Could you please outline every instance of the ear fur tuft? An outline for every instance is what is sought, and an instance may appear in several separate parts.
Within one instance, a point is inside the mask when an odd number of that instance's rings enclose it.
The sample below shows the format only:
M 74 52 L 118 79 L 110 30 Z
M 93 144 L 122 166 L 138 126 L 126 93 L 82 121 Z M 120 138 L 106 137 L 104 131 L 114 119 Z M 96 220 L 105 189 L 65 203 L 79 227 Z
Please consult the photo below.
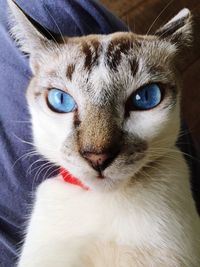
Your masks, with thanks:
M 47 40 L 33 25 L 25 14 L 14 1 L 10 0 L 8 0 L 8 4 L 10 9 L 10 30 L 11 34 L 17 42 L 17 43 L 22 51 L 26 53 L 31 54 L 36 50 L 42 48 Z
M 192 26 L 192 16 L 190 10 L 186 8 L 184 8 L 174 17 L 167 23 L 159 29 L 156 31 L 155 35 L 159 36 L 160 38 L 169 40 L 169 41 L 177 46 L 177 47 L 182 46 L 187 46 L 191 44 L 192 40 L 192 31 L 193 33 Z
M 42 26 L 28 15 L 12 0 L 7 0 L 10 10 L 9 9 L 10 21 L 10 32 L 13 37 L 16 41 L 22 51 L 30 55 L 30 63 L 33 74 L 38 68 L 39 62 L 41 59 L 41 55 L 45 54 L 45 50 L 52 50 L 60 41 L 60 36 L 51 32 Z
M 27 14 L 18 6 L 14 0 L 7 0 L 10 10 L 11 33 L 21 47 L 24 52 L 30 53 L 31 48 L 35 48 L 34 47 L 38 48 L 45 45 L 50 41 L 58 43 L 63 42 L 63 41 L 60 35 L 53 32 L 47 29 L 41 25 Z

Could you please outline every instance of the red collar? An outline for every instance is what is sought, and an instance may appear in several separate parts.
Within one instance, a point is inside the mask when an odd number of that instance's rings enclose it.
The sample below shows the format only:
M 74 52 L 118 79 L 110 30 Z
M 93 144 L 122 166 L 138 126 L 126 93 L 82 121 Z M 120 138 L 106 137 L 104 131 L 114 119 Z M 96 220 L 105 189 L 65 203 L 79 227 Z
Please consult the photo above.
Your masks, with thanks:
M 89 190 L 89 187 L 88 187 L 82 183 L 79 179 L 75 177 L 66 170 L 63 168 L 60 169 L 60 174 L 61 174 L 65 182 L 79 186 L 85 190 Z

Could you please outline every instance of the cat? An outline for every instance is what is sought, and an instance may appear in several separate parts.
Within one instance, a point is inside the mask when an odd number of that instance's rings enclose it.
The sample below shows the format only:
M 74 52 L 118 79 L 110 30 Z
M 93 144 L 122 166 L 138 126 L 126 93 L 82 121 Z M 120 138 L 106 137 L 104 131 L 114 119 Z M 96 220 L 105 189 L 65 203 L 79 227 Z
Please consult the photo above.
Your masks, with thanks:
M 66 183 L 60 174 L 41 183 L 37 190 L 32 212 L 25 236 L 25 241 L 17 265 L 19 267 L 100 267 L 104 266 L 115 267 L 200 267 L 200 221 L 192 197 L 189 180 L 189 170 L 182 154 L 176 145 L 180 127 L 180 110 L 181 76 L 177 67 L 182 49 L 190 44 L 192 36 L 192 15 L 188 9 L 183 9 L 172 19 L 152 35 L 140 35 L 130 32 L 121 32 L 105 35 L 92 35 L 80 37 L 52 37 L 50 33 L 38 26 L 12 1 L 8 0 L 14 23 L 11 31 L 21 50 L 30 56 L 30 65 L 33 75 L 27 90 L 27 100 L 30 109 L 34 143 L 37 151 L 51 162 L 63 168 L 81 182 L 82 186 Z

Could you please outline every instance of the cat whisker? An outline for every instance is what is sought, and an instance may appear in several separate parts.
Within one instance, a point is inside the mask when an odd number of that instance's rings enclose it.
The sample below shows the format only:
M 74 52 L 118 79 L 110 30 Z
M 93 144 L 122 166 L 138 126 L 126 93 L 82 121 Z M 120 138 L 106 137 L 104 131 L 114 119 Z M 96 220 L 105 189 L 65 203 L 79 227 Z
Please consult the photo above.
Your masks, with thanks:
M 151 145 L 154 145 L 152 146 L 156 145 L 163 144 L 163 142 L 168 141 L 170 141 L 171 144 L 171 139 L 175 137 L 174 136 L 173 134 L 170 135 L 169 133 L 167 136 L 160 138 L 162 139 L 153 140 L 151 143 Z
M 60 34 L 64 44 L 66 44 L 66 42 L 62 33 L 57 23 L 56 22 L 56 21 L 50 12 L 46 5 L 44 5 L 45 8 L 51 18 L 53 22 L 57 28 Z
M 56 47 L 58 50 L 59 52 L 61 50 L 60 46 L 56 39 L 50 31 L 45 27 L 44 27 L 46 32 L 51 36 L 56 46 Z M 48 45 L 44 43 L 44 47 L 45 46 L 47 50 L 50 50 L 48 46 L 46 46 Z
M 38 154 L 39 153 L 34 150 L 30 151 L 29 151 L 24 154 L 21 156 L 13 163 L 12 168 L 14 168 L 17 163 L 21 160 L 23 160 L 29 157 L 31 157 Z
M 48 162 L 45 163 L 38 167 L 38 169 L 36 173 L 33 178 L 32 186 L 32 190 L 34 190 L 34 185 L 39 178 L 40 175 L 42 171 L 46 170 L 45 169 L 50 167 L 51 165 L 52 167 L 52 163 Z
M 153 154 L 152 157 L 149 157 L 149 162 L 152 164 L 158 164 L 158 163 L 161 159 L 176 161 L 177 163 L 180 162 L 181 164 L 182 160 L 180 159 L 175 158 L 177 157 L 172 157 L 160 155 L 159 154 L 157 155 Z M 145 166 L 147 166 L 146 164 Z
M 153 140 L 151 144 L 154 145 L 164 144 L 163 143 L 163 142 L 168 141 L 172 140 L 171 139 L 172 136 L 173 138 L 173 133 L 172 135 L 168 135 L 167 137 L 161 139 L 155 140 Z M 179 134 L 178 138 L 185 136 L 190 134 L 190 131 L 183 131 Z M 181 141 L 180 143 L 177 139 L 177 143 L 180 144 L 183 142 Z
M 38 166 L 33 168 L 32 170 L 32 168 L 34 165 L 40 162 L 43 162 L 47 160 L 45 159 L 41 158 L 37 160 L 32 163 L 29 167 L 26 172 L 26 174 L 31 174 L 31 172 L 32 172 L 38 168 Z
M 34 143 L 24 140 L 16 135 L 16 134 L 13 133 L 14 137 L 16 138 L 23 143 L 28 144 L 32 146 L 34 146 Z
M 148 35 L 155 24 L 162 15 L 166 10 L 174 1 L 175 0 L 170 0 L 172 1 L 169 1 L 166 5 L 161 11 L 158 15 L 154 20 L 150 26 L 147 32 L 146 33 L 146 37 Z
M 31 122 L 29 121 L 12 121 L 10 122 L 17 123 L 24 123 L 31 124 Z
M 52 171 L 50 173 L 48 172 L 53 168 L 55 168 L 54 164 L 53 166 L 48 169 L 47 170 L 44 175 L 44 179 L 45 179 L 47 174 L 49 173 L 49 174 L 49 175 L 47 176 L 52 177 L 55 172 L 57 174 L 60 169 L 60 167 L 58 167 Z
M 161 156 L 162 154 L 161 152 L 171 152 L 180 154 L 180 153 L 196 161 L 200 162 L 200 159 L 197 158 L 192 156 L 189 154 L 185 152 L 180 151 L 172 148 L 166 148 L 168 147 L 164 148 L 159 148 L 153 147 L 155 148 L 150 148 L 149 151 L 151 153 L 159 152 L 160 150 Z
M 161 169 L 155 166 L 161 166 L 163 170 L 163 166 L 165 171 L 166 170 L 171 171 L 171 169 L 166 167 L 166 165 L 164 168 L 163 164 L 162 164 L 158 162 L 156 162 L 155 165 L 153 165 L 149 163 L 145 165 L 145 168 L 147 168 L 149 172 L 150 169 L 156 170 L 155 171 L 160 173 L 162 176 L 162 177 L 166 177 L 164 176 L 166 175 L 164 171 L 161 171 Z M 151 175 L 146 172 L 144 168 L 142 171 L 145 172 L 148 177 L 152 179 L 155 179 L 154 176 Z
M 181 154 L 179 153 L 184 154 L 188 156 L 192 156 L 189 154 L 184 152 L 180 152 L 179 150 L 167 147 L 161 147 L 163 148 L 155 147 L 154 148 L 150 148 L 149 151 L 152 152 L 158 151 L 163 152 L 171 152 Z
M 135 28 L 135 24 L 134 22 L 133 29 L 131 29 L 129 21 L 129 17 L 127 14 L 124 20 L 126 24 L 128 31 L 129 32 L 133 32 L 131 31 L 136 32 Z
M 40 166 L 39 167 L 34 177 L 35 179 L 36 177 L 36 181 L 37 181 L 40 175 L 40 173 L 53 164 L 49 162 L 46 162 Z
M 172 160 L 170 159 L 177 161 L 177 162 L 180 161 L 180 162 L 183 160 L 179 159 L 175 158 L 177 157 L 173 157 L 167 154 L 152 153 L 151 158 L 154 159 L 155 162 L 157 162 L 162 158 L 168 159 Z
M 198 116 L 195 121 L 194 119 L 192 122 L 192 126 L 191 123 L 189 126 L 188 124 L 188 128 L 189 129 L 185 130 L 180 131 L 184 133 L 186 132 L 188 134 L 192 134 L 195 130 L 196 127 L 198 127 L 200 119 Z
M 152 179 L 151 175 L 146 172 L 146 171 L 142 169 L 139 173 L 140 174 L 146 178 L 151 179 Z M 133 182 L 134 184 L 134 181 Z

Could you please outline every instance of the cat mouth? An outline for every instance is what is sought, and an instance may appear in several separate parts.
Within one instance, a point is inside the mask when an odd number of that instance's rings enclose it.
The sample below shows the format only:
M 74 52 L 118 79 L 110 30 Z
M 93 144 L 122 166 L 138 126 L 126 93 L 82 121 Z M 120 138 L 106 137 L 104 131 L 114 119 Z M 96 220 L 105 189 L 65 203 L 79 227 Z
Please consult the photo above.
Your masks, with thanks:
M 101 171 L 99 171 L 97 177 L 99 179 L 105 179 L 105 177 Z

